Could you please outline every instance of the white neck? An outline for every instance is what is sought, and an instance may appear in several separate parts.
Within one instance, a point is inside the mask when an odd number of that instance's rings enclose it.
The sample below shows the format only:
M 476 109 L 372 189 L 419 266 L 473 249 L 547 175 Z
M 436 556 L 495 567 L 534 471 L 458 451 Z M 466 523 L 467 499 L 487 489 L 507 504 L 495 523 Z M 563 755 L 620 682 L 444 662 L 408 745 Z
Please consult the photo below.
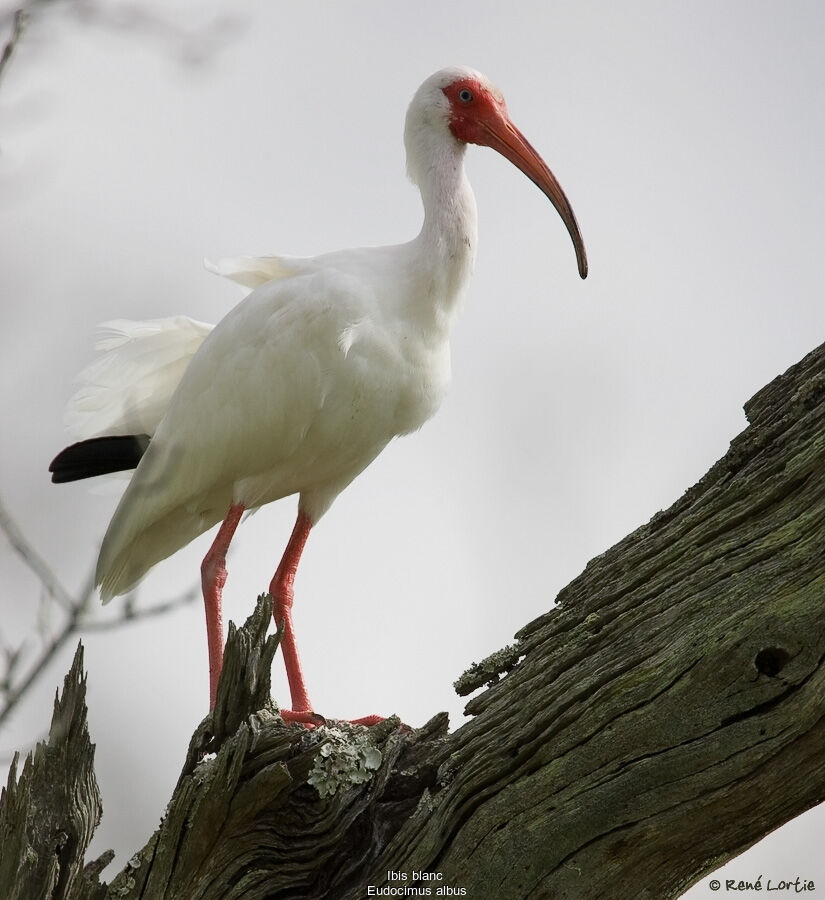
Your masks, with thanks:
M 475 199 L 463 168 L 464 143 L 423 128 L 407 146 L 409 175 L 420 189 L 424 210 L 424 221 L 420 234 L 410 245 L 415 257 L 414 263 L 420 275 L 417 303 L 421 313 L 437 328 L 449 327 L 472 270 L 477 242 L 477 223 Z

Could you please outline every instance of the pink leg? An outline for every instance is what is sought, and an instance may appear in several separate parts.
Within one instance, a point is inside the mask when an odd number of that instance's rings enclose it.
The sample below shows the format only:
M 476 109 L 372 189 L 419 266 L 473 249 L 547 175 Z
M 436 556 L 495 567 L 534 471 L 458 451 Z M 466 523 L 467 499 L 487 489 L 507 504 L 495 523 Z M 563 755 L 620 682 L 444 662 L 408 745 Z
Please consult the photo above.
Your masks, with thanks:
M 284 624 L 281 645 L 291 696 L 292 711 L 296 716 L 286 716 L 294 720 L 313 720 L 312 707 L 308 694 L 297 649 L 292 621 L 292 609 L 294 598 L 294 581 L 298 564 L 313 523 L 304 512 L 300 510 L 294 528 L 281 561 L 270 585 L 270 591 L 273 601 L 273 615 L 277 625 Z
M 270 593 L 273 599 L 273 615 L 277 625 L 284 624 L 281 645 L 291 696 L 292 710 L 280 710 L 285 721 L 301 722 L 309 726 L 320 724 L 324 720 L 314 712 L 309 697 L 296 644 L 292 620 L 292 608 L 294 600 L 294 580 L 299 562 L 313 523 L 305 513 L 299 510 L 297 520 L 281 561 L 270 585 Z M 372 715 L 351 721 L 355 724 L 372 725 L 384 720 L 382 716 Z
M 214 708 L 219 677 L 221 672 L 223 656 L 223 629 L 221 600 L 223 587 L 227 579 L 226 554 L 231 541 L 245 508 L 240 504 L 231 506 L 214 540 L 201 565 L 202 588 L 205 606 L 210 680 L 210 710 Z

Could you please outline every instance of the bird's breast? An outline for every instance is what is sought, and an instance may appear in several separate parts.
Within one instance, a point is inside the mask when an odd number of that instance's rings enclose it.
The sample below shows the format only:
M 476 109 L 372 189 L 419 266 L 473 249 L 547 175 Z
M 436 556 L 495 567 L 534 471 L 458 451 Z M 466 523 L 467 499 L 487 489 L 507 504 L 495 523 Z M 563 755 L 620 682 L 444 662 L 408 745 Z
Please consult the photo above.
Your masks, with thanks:
M 413 354 L 406 373 L 399 388 L 396 412 L 396 434 L 405 434 L 420 428 L 438 409 L 448 389 L 450 380 L 450 361 L 449 346 L 445 343 L 442 347 L 423 351 L 419 349 Z
M 449 345 L 445 342 L 431 342 L 404 329 L 389 329 L 360 335 L 358 328 L 347 329 L 341 343 L 347 346 L 345 365 L 348 373 L 341 380 L 341 385 L 351 392 L 349 407 L 351 421 L 354 427 L 367 433 L 375 430 L 375 436 L 384 441 L 417 429 L 436 412 L 448 388 L 450 377 Z

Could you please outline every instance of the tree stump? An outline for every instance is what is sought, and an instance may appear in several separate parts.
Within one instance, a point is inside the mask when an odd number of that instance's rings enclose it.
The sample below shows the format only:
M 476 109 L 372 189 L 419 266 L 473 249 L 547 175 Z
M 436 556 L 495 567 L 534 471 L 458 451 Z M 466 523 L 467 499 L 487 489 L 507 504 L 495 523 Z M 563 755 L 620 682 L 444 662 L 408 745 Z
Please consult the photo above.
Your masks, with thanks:
M 630 897 L 670 899 L 774 829 L 825 798 L 825 562 L 825 344 L 760 391 L 745 407 L 750 424 L 709 472 L 668 509 L 597 558 L 558 597 L 556 606 L 517 633 L 516 642 L 469 669 L 455 685 L 462 695 L 487 686 L 467 704 L 473 720 L 448 734 L 446 714 L 435 715 L 422 729 L 408 730 L 395 718 L 368 729 L 330 721 L 314 730 L 283 723 L 269 696 L 269 671 L 279 636 L 268 636 L 269 600 L 263 596 L 244 627 L 230 630 L 216 708 L 195 733 L 176 789 L 160 828 L 108 886 L 98 878 L 110 855 L 84 866 L 84 853 L 101 814 L 86 715 L 80 647 L 57 702 L 48 742 L 37 746 L 18 779 L 16 759 L 0 801 L 0 896 L 12 898 L 179 898 L 183 900 L 256 900 L 260 898 L 360 898 L 370 896 L 458 896 L 494 900 Z

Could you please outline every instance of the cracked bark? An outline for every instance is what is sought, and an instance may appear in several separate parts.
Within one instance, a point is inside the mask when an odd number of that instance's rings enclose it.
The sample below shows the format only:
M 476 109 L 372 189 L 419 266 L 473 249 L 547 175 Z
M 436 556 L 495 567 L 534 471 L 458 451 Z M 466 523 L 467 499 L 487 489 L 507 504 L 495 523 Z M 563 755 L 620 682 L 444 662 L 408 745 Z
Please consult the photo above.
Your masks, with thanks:
M 412 733 L 392 719 L 370 730 L 352 729 L 344 740 L 381 750 L 381 766 L 367 780 L 321 798 L 316 787 L 319 760 L 337 757 L 334 731 L 284 726 L 269 698 L 269 671 L 278 636 L 265 637 L 269 616 L 264 598 L 243 629 L 231 629 L 216 710 L 195 733 L 176 789 L 160 828 L 109 886 L 98 879 L 107 857 L 83 867 L 83 857 L 100 812 L 85 714 L 82 656 L 76 658 L 55 713 L 48 746 L 38 748 L 18 779 L 15 765 L 0 802 L 0 895 L 7 897 L 104 898 L 357 898 L 386 883 L 389 870 L 407 873 L 395 886 L 411 886 L 413 871 L 441 874 L 431 892 L 446 884 L 472 898 L 671 898 L 772 830 L 825 798 L 825 627 L 822 606 L 825 585 L 825 344 L 759 392 L 745 407 L 750 424 L 702 480 L 673 505 L 598 558 L 558 595 L 558 605 L 520 631 L 514 644 L 469 669 L 456 684 L 462 695 L 488 685 L 467 704 L 474 718 L 451 735 L 443 713 Z

